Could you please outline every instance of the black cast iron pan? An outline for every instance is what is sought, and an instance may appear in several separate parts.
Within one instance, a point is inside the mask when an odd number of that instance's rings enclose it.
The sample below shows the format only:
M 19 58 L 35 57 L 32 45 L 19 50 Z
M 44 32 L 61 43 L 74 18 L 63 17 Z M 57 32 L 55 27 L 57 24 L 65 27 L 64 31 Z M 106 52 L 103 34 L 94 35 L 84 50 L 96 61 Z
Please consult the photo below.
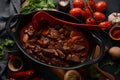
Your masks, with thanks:
M 16 44 L 18 47 L 23 53 L 24 54 L 32 60 L 40 64 L 50 67 L 65 69 L 73 69 L 85 66 L 86 65 L 93 64 L 99 61 L 103 58 L 105 52 L 104 51 L 104 45 L 102 41 L 102 38 L 98 35 L 95 34 L 94 31 L 89 30 L 80 28 L 78 28 L 82 30 L 82 31 L 87 37 L 89 41 L 90 45 L 90 49 L 89 54 L 85 60 L 85 61 L 78 64 L 78 65 L 67 67 L 61 67 L 48 64 L 45 63 L 38 60 L 34 58 L 30 55 L 27 52 L 23 47 L 21 42 L 20 39 L 20 32 L 22 28 L 24 25 L 32 20 L 32 16 L 37 12 L 31 12 L 33 13 L 25 14 L 19 14 L 11 16 L 10 17 L 6 24 L 6 30 L 8 33 L 13 39 L 16 43 Z M 73 17 L 68 14 L 58 11 L 45 10 L 45 12 L 46 12 L 55 17 L 66 21 L 77 23 L 81 23 L 79 19 Z M 99 45 L 100 49 L 100 54 L 98 58 L 94 59 L 93 56 L 95 51 L 96 45 Z M 14 31 L 11 30 L 11 28 L 13 28 L 14 26 Z M 14 21 L 14 25 L 11 26 L 11 25 Z

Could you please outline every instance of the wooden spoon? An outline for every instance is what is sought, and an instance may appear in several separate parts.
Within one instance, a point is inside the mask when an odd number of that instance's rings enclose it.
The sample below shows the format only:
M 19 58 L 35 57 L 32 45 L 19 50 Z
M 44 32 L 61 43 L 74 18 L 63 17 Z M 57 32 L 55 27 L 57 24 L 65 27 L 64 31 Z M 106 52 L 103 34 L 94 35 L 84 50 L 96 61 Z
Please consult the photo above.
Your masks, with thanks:
M 100 68 L 98 63 L 94 64 L 93 64 L 96 69 L 104 75 L 111 80 L 115 80 L 115 77 L 111 74 L 107 72 L 104 71 Z M 100 53 L 100 49 L 99 46 L 96 46 L 95 56 L 94 54 L 93 58 L 97 58 L 100 54 L 98 53 Z

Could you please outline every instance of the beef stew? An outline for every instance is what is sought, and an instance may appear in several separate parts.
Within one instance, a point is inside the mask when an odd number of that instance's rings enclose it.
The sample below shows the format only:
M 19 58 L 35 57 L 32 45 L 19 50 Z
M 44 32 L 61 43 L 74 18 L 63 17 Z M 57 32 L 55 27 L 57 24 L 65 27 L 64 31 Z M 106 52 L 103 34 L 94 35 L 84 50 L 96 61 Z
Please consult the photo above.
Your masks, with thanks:
M 44 27 L 40 25 L 39 27 L 42 28 L 38 31 L 35 31 L 31 23 L 27 24 L 26 24 L 21 31 L 20 35 L 20 39 L 22 43 L 22 44 L 26 50 L 27 50 L 28 54 L 32 55 L 33 57 L 41 61 L 51 65 L 65 67 L 74 66 L 74 65 L 79 63 L 83 61 L 87 56 L 89 52 L 89 43 L 86 37 L 87 36 L 83 34 L 82 31 L 79 30 L 70 26 L 62 25 L 53 25 L 49 23 L 45 24 Z

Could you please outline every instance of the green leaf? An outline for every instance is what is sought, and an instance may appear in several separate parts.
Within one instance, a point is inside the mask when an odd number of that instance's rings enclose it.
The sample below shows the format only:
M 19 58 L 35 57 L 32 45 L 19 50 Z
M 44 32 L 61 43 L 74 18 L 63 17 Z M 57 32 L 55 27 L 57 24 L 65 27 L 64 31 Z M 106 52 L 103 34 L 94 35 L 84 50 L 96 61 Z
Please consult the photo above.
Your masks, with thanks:
M 28 13 L 33 12 L 39 10 L 45 10 L 54 9 L 55 8 L 55 4 L 53 0 L 28 0 L 29 3 L 25 3 L 23 6 L 23 7 L 20 8 L 20 12 L 23 13 Z M 24 5 L 25 5 L 25 6 L 24 7 Z
M 13 46 L 14 45 L 14 41 L 13 40 L 5 39 L 4 43 L 3 41 L 4 46 Z
M 5 39 L 4 41 L 0 43 L 0 59 L 2 59 L 4 54 L 8 52 L 7 47 L 13 46 L 14 45 L 14 41 L 13 40 Z
M 92 79 L 93 80 L 98 79 L 100 76 L 101 75 L 93 65 L 90 65 L 89 67 L 90 75 Z
M 113 73 L 116 75 L 120 73 L 120 69 L 118 69 Z
M 1 42 L 0 44 L 0 50 L 4 49 L 3 48 L 3 44 Z
M 114 62 L 111 60 L 109 61 L 102 66 L 109 66 L 107 65 L 111 66 L 115 65 L 115 62 Z
M 117 68 L 114 73 L 116 75 L 120 73 L 120 64 L 116 64 L 117 66 Z

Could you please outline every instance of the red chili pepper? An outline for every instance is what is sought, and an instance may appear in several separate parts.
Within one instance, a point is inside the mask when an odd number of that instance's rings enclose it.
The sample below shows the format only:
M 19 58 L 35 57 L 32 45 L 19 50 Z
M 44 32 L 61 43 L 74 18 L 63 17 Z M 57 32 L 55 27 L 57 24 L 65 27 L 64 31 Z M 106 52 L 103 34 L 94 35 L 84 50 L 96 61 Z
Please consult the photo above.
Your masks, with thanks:
M 18 72 L 12 73 L 10 73 L 9 76 L 13 78 L 21 78 L 33 75 L 34 71 L 35 70 L 29 70 L 25 71 Z

